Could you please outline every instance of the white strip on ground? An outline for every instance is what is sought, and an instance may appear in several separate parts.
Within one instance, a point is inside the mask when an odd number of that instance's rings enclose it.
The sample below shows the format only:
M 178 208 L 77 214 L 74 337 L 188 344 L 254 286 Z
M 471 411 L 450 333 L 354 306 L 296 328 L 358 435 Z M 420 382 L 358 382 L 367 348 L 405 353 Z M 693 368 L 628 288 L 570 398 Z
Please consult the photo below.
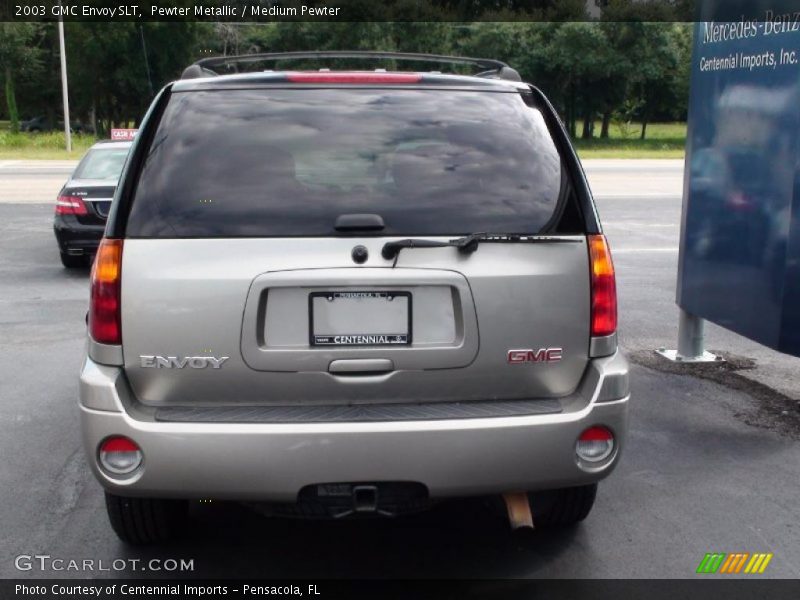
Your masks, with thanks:
M 596 193 L 592 196 L 596 200 L 613 200 L 618 199 L 622 200 L 637 199 L 668 199 L 681 198 L 682 194 L 678 193 L 665 191 L 666 192 L 633 193 L 608 193 L 608 192 L 600 194 Z
M 580 161 L 587 172 L 612 171 L 634 171 L 683 172 L 684 166 L 684 159 L 587 159 Z
M 612 255 L 635 253 L 677 253 L 680 249 L 677 247 L 648 247 L 642 248 L 630 247 L 626 248 L 612 247 Z
M 0 160 L 0 170 L 7 171 L 23 171 L 28 170 L 45 171 L 47 172 L 56 170 L 60 171 L 64 170 L 71 171 L 77 166 L 78 161 L 72 160 Z

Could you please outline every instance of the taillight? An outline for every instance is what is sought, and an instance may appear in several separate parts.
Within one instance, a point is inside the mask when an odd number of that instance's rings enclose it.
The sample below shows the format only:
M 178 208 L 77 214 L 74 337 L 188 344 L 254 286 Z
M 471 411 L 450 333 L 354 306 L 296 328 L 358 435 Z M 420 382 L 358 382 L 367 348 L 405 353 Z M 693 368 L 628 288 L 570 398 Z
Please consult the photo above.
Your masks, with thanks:
M 296 83 L 331 83 L 354 84 L 364 83 L 371 84 L 392 84 L 415 83 L 421 81 L 422 77 L 420 74 L 412 73 L 361 72 L 326 72 L 299 72 L 289 73 L 287 76 L 288 81 Z
M 62 215 L 87 215 L 88 213 L 87 207 L 82 198 L 76 196 L 62 195 L 57 198 L 55 213 Z
M 121 345 L 120 302 L 121 264 L 123 244 L 123 240 L 107 239 L 103 238 L 99 246 L 92 269 L 89 320 L 89 332 L 94 341 L 104 344 Z
M 614 268 L 608 244 L 604 235 L 588 235 L 591 266 L 591 335 L 595 337 L 609 336 L 615 332 L 617 327 L 617 300 Z

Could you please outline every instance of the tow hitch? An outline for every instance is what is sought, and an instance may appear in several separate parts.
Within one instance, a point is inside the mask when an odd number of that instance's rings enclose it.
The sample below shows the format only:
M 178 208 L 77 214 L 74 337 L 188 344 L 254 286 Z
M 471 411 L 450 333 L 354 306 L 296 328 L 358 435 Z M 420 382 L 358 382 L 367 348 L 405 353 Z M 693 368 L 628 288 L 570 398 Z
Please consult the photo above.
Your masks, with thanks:
M 248 503 L 251 507 L 263 514 L 286 517 L 299 516 L 306 518 L 328 518 L 341 519 L 349 517 L 393 517 L 406 514 L 412 514 L 428 509 L 434 503 L 429 497 L 427 488 L 419 482 L 378 482 L 357 482 L 313 484 L 305 486 L 299 491 L 296 503 L 280 503 L 260 502 Z
M 362 485 L 360 486 L 354 486 L 352 492 L 353 508 L 354 512 L 361 513 L 378 512 L 378 490 L 376 486 L 368 485 Z
M 379 508 L 379 494 L 378 487 L 374 485 L 357 485 L 352 487 L 351 499 L 352 501 L 352 507 L 341 511 L 332 515 L 336 518 L 340 518 L 356 514 L 376 514 L 386 516 L 393 516 L 397 513 Z

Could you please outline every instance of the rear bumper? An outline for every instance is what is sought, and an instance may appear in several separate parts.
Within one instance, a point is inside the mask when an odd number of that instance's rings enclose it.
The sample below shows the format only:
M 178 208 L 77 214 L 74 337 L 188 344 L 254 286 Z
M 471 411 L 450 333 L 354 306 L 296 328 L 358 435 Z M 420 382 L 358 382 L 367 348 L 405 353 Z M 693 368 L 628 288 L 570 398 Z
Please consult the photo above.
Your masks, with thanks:
M 315 483 L 409 481 L 424 483 L 433 498 L 479 495 L 518 490 L 539 490 L 592 483 L 606 477 L 614 468 L 624 447 L 628 415 L 628 371 L 624 356 L 620 355 L 593 360 L 577 395 L 571 397 L 560 414 L 422 421 L 398 421 L 338 423 L 192 423 L 158 422 L 140 413 L 132 402 L 121 369 L 99 365 L 87 358 L 82 371 L 80 408 L 85 450 L 96 477 L 105 488 L 120 495 L 187 498 L 208 498 L 294 502 L 301 488 Z M 136 441 L 144 452 L 144 466 L 129 480 L 110 479 L 97 465 L 97 447 L 109 435 L 124 435 Z M 614 454 L 602 465 L 590 468 L 580 465 L 574 451 L 576 439 L 586 427 L 600 424 L 612 430 L 618 443 Z
M 74 217 L 64 217 L 57 215 L 54 220 L 54 232 L 60 251 L 65 254 L 79 255 L 84 254 L 94 254 L 104 233 L 105 224 L 88 225 L 79 223 Z

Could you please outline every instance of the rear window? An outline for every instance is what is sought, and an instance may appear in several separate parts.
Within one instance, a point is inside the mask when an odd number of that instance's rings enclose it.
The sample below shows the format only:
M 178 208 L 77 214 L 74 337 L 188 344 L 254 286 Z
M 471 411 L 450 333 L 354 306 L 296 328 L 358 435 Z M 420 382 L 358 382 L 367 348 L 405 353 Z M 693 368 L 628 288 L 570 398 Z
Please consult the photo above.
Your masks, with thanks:
M 333 236 L 336 218 L 344 213 L 376 213 L 387 223 L 383 235 L 452 235 L 473 232 L 538 233 L 558 210 L 562 172 L 560 158 L 539 110 L 527 106 L 518 93 L 395 89 L 312 89 L 304 88 L 178 92 L 172 96 L 154 136 L 138 182 L 127 224 L 128 237 Z
M 89 151 L 79 164 L 73 175 L 74 179 L 106 180 L 116 182 L 119 178 L 129 150 L 128 148 L 97 148 Z

